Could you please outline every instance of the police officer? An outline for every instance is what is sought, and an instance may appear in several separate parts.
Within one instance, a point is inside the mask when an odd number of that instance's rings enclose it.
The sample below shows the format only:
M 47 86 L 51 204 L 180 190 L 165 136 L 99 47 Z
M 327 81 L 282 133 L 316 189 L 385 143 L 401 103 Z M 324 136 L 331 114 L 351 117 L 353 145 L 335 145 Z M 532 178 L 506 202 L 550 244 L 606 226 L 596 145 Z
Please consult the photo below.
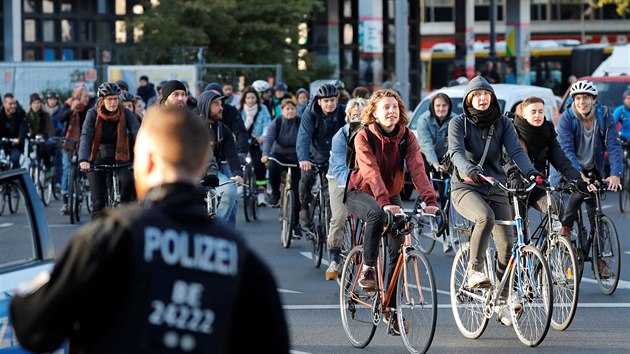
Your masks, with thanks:
M 29 284 L 21 286 L 11 304 L 11 314 L 15 333 L 21 345 L 31 351 L 54 351 L 67 337 L 71 353 L 243 353 L 261 351 L 288 354 L 289 344 L 287 329 L 274 279 L 265 264 L 246 247 L 241 236 L 232 228 L 206 214 L 198 184 L 205 169 L 209 154 L 208 133 L 202 121 L 190 111 L 177 107 L 151 107 L 138 134 L 135 149 L 134 171 L 139 204 L 106 211 L 105 216 L 79 229 L 49 275 L 39 276 Z

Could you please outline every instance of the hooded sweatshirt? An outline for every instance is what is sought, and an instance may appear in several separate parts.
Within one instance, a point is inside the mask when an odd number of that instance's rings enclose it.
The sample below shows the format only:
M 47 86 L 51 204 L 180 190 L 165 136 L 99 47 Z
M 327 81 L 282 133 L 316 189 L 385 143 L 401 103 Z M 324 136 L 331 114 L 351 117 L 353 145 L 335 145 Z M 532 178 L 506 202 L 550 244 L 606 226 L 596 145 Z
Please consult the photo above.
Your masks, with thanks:
M 429 164 L 440 163 L 442 157 L 446 154 L 448 145 L 447 143 L 448 125 L 452 118 L 456 116 L 452 111 L 452 102 L 448 96 L 446 96 L 448 101 L 449 109 L 444 119 L 440 124 L 433 108 L 435 99 L 439 97 L 443 99 L 443 95 L 436 96 L 431 99 L 429 110 L 425 112 L 419 117 L 418 129 L 418 138 L 421 149 Z
M 452 176 L 453 182 L 453 190 L 462 188 L 471 189 L 483 194 L 493 193 L 504 194 L 497 186 L 493 188 L 488 185 L 480 185 L 470 182 L 464 182 L 464 178 L 470 174 L 473 170 L 477 170 L 486 176 L 490 176 L 501 183 L 505 183 L 507 179 L 506 173 L 502 165 L 503 150 L 505 150 L 508 160 L 513 160 L 524 176 L 529 177 L 537 172 L 520 144 L 514 126 L 510 120 L 501 114 L 497 99 L 492 87 L 484 78 L 477 76 L 468 83 L 463 100 L 463 113 L 450 121 L 448 132 L 448 152 L 457 172 Z M 491 103 L 489 108 L 484 111 L 480 112 L 467 104 L 467 98 L 474 90 L 486 90 L 491 92 Z M 483 166 L 478 166 L 484 151 L 490 125 L 494 126 L 494 132 Z
M 298 132 L 296 149 L 299 162 L 310 160 L 316 163 L 321 164 L 327 162 L 330 156 L 333 135 L 345 124 L 345 105 L 338 104 L 336 110 L 329 115 L 326 115 L 318 103 L 317 103 L 319 97 L 315 96 L 309 106 L 301 117 L 301 124 Z

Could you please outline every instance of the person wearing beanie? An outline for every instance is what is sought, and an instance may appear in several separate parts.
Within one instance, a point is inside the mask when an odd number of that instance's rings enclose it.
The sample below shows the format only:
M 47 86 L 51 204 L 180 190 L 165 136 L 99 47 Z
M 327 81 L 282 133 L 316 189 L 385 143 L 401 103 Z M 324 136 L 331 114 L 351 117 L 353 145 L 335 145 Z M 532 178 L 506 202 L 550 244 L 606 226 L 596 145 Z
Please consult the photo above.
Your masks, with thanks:
M 630 89 L 623 91 L 623 103 L 614 110 L 612 114 L 614 119 L 615 124 L 618 124 L 621 139 L 626 141 L 630 140 Z
M 223 109 L 221 121 L 229 127 L 235 136 L 236 140 L 236 145 L 241 163 L 245 165 L 245 159 L 249 151 L 249 135 L 245 128 L 245 126 L 238 109 L 222 100 Z M 209 84 L 204 88 L 204 92 L 214 92 L 224 97 L 222 86 L 218 83 L 214 82 Z
M 296 104 L 298 112 L 297 111 L 298 117 L 301 117 L 302 113 L 304 112 L 308 105 L 309 97 L 310 99 L 309 92 L 304 88 L 299 88 L 296 92 Z
M 49 139 L 55 136 L 54 126 L 50 115 L 42 108 L 42 103 L 41 98 L 37 92 L 30 95 L 30 105 L 27 113 L 28 135 L 32 138 L 41 137 L 46 140 L 44 144 L 32 145 L 30 147 L 36 147 L 37 155 L 43 159 L 45 165 L 47 178 L 52 178 L 54 174 L 52 166 L 52 156 L 54 155 L 55 145 L 56 144 Z
M 467 84 L 463 100 L 463 113 L 451 120 L 448 127 L 448 153 L 455 168 L 452 176 L 451 195 L 455 210 L 462 216 L 476 225 L 470 237 L 470 257 L 465 281 L 469 288 L 490 287 L 491 281 L 484 272 L 485 254 L 492 233 L 497 251 L 497 281 L 500 281 L 505 274 L 513 245 L 513 235 L 512 226 L 498 225 L 494 220 L 512 220 L 512 213 L 508 197 L 499 187 L 491 187 L 480 175 L 490 176 L 500 183 L 506 183 L 507 175 L 501 163 L 502 154 L 505 150 L 526 178 L 541 176 L 541 173 L 536 170 L 520 144 L 515 128 L 510 119 L 503 115 L 493 88 L 484 77 L 476 76 Z M 515 301 L 512 306 L 504 305 L 497 307 L 499 319 L 506 326 L 512 325 L 510 310 L 520 311 L 523 305 Z M 506 286 L 499 297 L 505 301 L 508 295 Z
M 183 82 L 176 80 L 170 80 L 165 83 L 162 87 L 160 102 L 160 105 L 175 106 L 185 107 L 187 102 L 188 97 L 187 92 L 187 88 Z
M 145 75 L 142 75 L 139 79 L 139 86 L 137 90 L 136 95 L 140 96 L 147 106 L 150 99 L 156 96 L 156 92 L 155 88 L 153 84 L 149 82 L 149 78 Z
M 200 113 L 201 118 L 206 122 L 210 137 L 210 144 L 212 153 L 208 175 L 216 175 L 219 179 L 220 184 L 229 180 L 233 175 L 237 184 L 243 184 L 242 173 L 239 157 L 236 151 L 232 132 L 228 126 L 222 122 L 223 106 L 223 102 L 224 96 L 213 90 L 209 90 L 202 93 L 197 100 L 197 107 Z M 229 225 L 234 226 L 236 218 L 238 194 L 236 184 L 226 184 L 215 188 L 216 192 L 221 196 L 221 202 L 216 210 L 217 216 Z
M 129 85 L 123 80 L 119 80 L 115 82 L 118 85 L 122 92 L 123 91 L 128 91 L 129 89 Z

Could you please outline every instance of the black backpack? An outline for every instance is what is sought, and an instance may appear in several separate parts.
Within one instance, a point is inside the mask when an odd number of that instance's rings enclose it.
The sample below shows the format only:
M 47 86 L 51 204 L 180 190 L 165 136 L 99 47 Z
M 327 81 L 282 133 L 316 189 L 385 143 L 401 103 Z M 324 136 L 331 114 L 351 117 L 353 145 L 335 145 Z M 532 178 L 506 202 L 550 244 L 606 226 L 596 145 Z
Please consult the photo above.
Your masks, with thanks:
M 349 169 L 350 173 L 346 182 L 343 201 L 345 202 L 349 183 L 350 175 L 359 169 L 356 163 L 356 153 L 354 141 L 357 135 L 361 130 L 365 130 L 369 144 L 374 153 L 376 149 L 376 138 L 373 132 L 367 126 L 359 122 L 352 122 L 349 126 L 348 138 L 346 146 L 346 156 L 345 154 L 346 165 Z M 398 147 L 402 162 L 402 167 L 404 168 L 405 157 L 407 148 L 407 143 L 409 130 L 405 127 L 402 128 L 406 130 L 403 137 L 399 142 L 399 146 Z

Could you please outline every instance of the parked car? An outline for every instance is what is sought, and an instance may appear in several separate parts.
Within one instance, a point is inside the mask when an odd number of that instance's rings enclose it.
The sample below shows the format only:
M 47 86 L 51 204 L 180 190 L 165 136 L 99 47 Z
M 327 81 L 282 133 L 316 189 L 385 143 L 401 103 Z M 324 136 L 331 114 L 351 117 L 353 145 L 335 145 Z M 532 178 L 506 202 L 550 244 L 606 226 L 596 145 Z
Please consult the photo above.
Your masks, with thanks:
M 0 172 L 0 250 L 0 315 L 0 353 L 31 353 L 22 349 L 15 338 L 9 313 L 9 306 L 11 298 L 20 283 L 27 282 L 40 273 L 52 269 L 54 257 L 53 242 L 49 233 L 44 210 L 33 183 L 26 170 L 20 169 Z M 55 354 L 67 352 L 65 346 L 54 352 Z
M 615 108 L 623 103 L 623 99 L 622 95 L 624 91 L 630 89 L 630 76 L 621 76 L 600 76 L 596 77 L 592 76 L 579 78 L 579 80 L 587 80 L 592 82 L 598 90 L 598 96 L 597 100 L 602 104 L 607 106 L 613 112 Z M 562 104 L 559 111 L 562 112 L 566 109 L 566 102 L 569 97 L 570 87 L 566 92 L 563 98 Z
M 556 124 L 559 117 L 559 109 L 558 105 L 559 99 L 550 88 L 527 85 L 503 84 L 493 84 L 492 86 L 497 97 L 498 103 L 502 112 L 515 112 L 517 105 L 529 96 L 536 96 L 542 98 L 545 103 L 545 114 L 548 120 L 552 121 Z M 448 95 L 453 103 L 452 111 L 456 114 L 461 114 L 464 94 L 466 89 L 466 85 L 458 85 L 460 86 L 447 87 L 434 91 L 428 95 L 419 103 L 411 114 L 408 126 L 417 137 L 417 126 L 419 121 L 419 117 L 425 112 L 429 110 L 430 101 L 435 94 L 442 93 Z M 408 173 L 406 173 L 405 187 L 401 193 L 401 198 L 405 200 L 409 198 L 414 188 Z

